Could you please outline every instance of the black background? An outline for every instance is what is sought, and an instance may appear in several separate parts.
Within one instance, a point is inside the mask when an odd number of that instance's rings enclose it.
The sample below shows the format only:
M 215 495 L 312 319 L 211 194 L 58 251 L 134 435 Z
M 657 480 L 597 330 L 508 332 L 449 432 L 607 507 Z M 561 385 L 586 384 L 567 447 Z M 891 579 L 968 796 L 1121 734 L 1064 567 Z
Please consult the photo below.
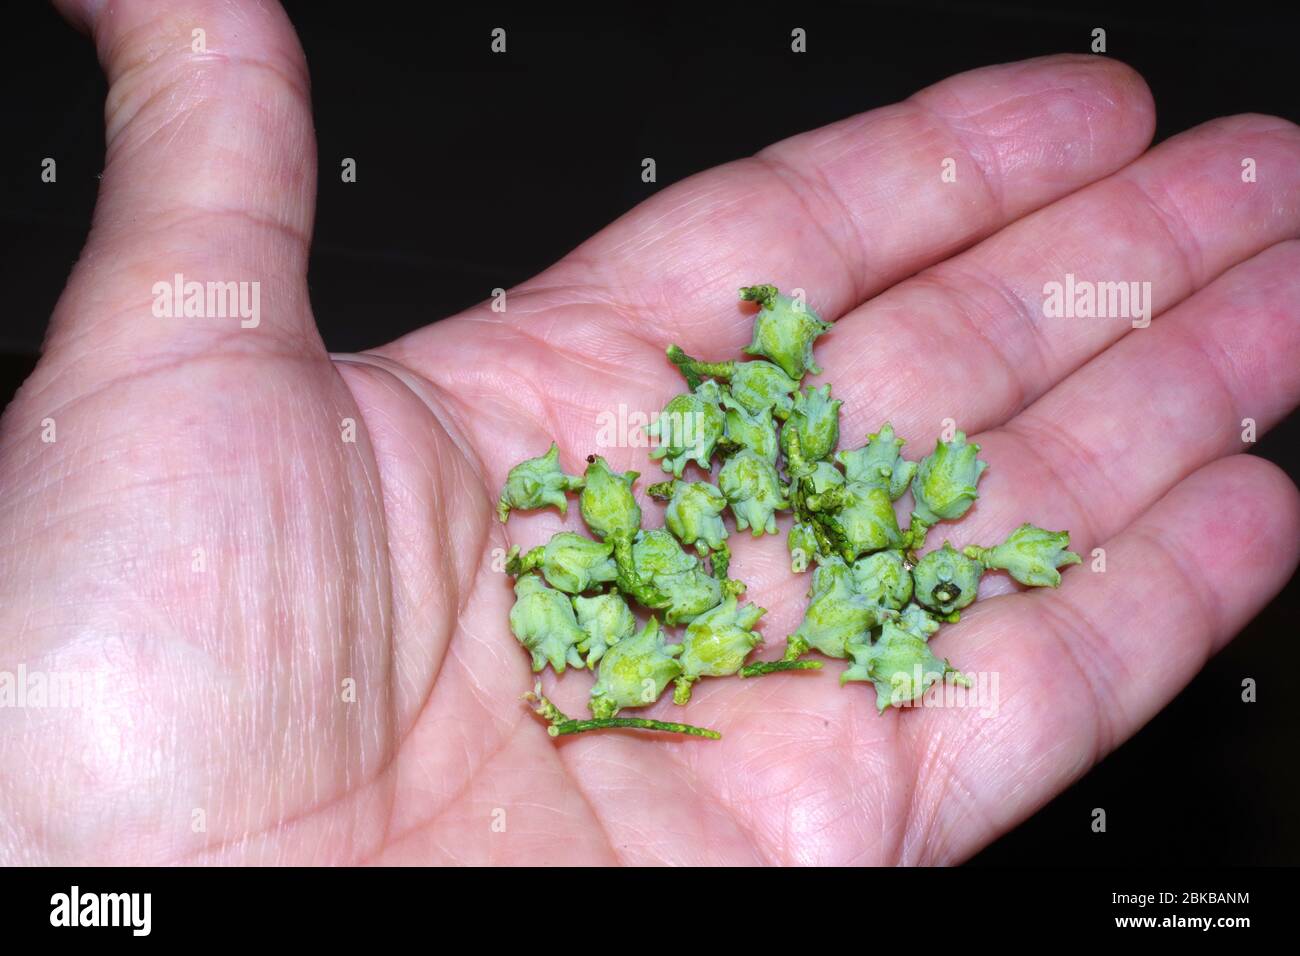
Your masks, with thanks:
M 432 920 L 453 918 L 458 926 L 489 927 L 493 943 L 510 952 L 537 946 L 536 920 L 501 917 L 523 913 L 538 892 L 537 874 L 529 870 L 479 870 L 457 873 L 455 881 L 413 879 L 402 869 L 297 869 L 289 880 L 277 869 L 139 868 L 0 870 L 0 918 L 4 919 L 6 943 L 85 944 L 191 941 L 198 934 L 214 947 L 280 944 L 292 952 L 373 950 L 377 933 L 428 933 Z M 983 869 L 896 869 L 870 887 L 872 911 L 889 914 L 883 925 L 873 927 L 874 939 L 891 942 L 906 936 L 945 942 L 995 938 L 1054 939 L 1066 931 L 1075 945 L 1144 931 L 1115 924 L 1119 918 L 1248 918 L 1249 928 L 1214 927 L 1208 933 L 1220 952 L 1247 941 L 1238 934 L 1254 932 L 1275 940 L 1295 923 L 1289 869 L 1062 868 L 1003 870 L 991 881 Z M 672 897 L 686 901 L 708 899 L 711 914 L 734 913 L 736 919 L 697 919 L 690 929 L 692 946 L 743 951 L 770 943 L 774 920 L 754 907 L 755 880 L 736 870 L 720 881 L 711 870 L 675 871 Z M 67 894 L 74 883 L 82 893 L 150 892 L 151 934 L 137 939 L 128 927 L 51 927 L 52 895 Z M 844 893 L 839 872 L 784 869 L 760 873 L 764 889 L 780 899 L 836 899 Z M 640 871 L 604 870 L 600 876 L 602 899 L 646 899 L 646 882 Z M 1204 928 L 1145 930 L 1178 944 L 1208 935 Z M 1175 902 L 1162 905 L 1117 901 L 1115 894 L 1133 896 L 1171 892 Z
M 702 169 L 751 153 L 773 140 L 903 98 L 922 86 L 964 69 L 1055 52 L 1088 52 L 1092 28 L 1106 28 L 1109 53 L 1144 73 L 1157 102 L 1157 141 L 1212 117 L 1258 111 L 1299 121 L 1296 15 L 1243 5 L 1086 5 L 903 3 L 832 5 L 660 5 L 570 13 L 539 6 L 422 13 L 426 4 L 294 2 L 286 4 L 305 47 L 312 74 L 321 181 L 310 281 L 316 318 L 331 350 L 363 349 L 459 310 L 532 275 L 650 194 Z M 1295 642 L 1300 583 L 1296 581 L 1155 720 L 1072 789 L 977 857 L 975 864 L 1300 864 L 1298 713 L 1288 705 L 1300 661 Z M 7 401 L 35 361 L 46 321 L 85 237 L 103 156 L 102 106 L 105 88 L 90 45 L 41 3 L 22 3 L 5 10 L 0 95 L 7 136 L 0 167 L 0 274 L 7 302 L 0 328 L 0 401 Z M 1280 464 L 1297 479 L 1300 421 L 1294 416 L 1261 440 L 1255 452 Z M 509 55 L 489 53 L 489 31 L 499 25 L 509 30 Z M 358 183 L 343 186 L 337 174 L 342 157 L 357 158 Z M 809 53 L 788 52 L 793 26 L 808 30 Z M 1259 681 L 1259 703 L 1240 703 L 1242 678 Z M 57 185 L 39 182 L 40 161 L 58 159 Z M 641 182 L 640 159 L 656 157 L 659 183 Z M 1108 833 L 1090 832 L 1094 807 L 1107 810 Z

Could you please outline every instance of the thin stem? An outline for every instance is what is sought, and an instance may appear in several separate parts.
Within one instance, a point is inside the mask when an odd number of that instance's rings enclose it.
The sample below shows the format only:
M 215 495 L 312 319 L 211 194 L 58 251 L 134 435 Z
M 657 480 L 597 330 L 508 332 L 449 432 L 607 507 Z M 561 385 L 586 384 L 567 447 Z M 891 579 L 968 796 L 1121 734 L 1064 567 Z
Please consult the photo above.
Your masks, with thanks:
M 541 693 L 541 684 L 539 680 L 532 691 L 523 695 L 523 699 L 533 704 L 535 713 L 549 721 L 548 734 L 553 737 L 609 728 L 640 729 L 702 737 L 709 739 L 721 739 L 721 734 L 715 731 L 691 725 L 640 718 L 599 718 L 582 720 L 570 718 Z
M 703 377 L 729 379 L 735 370 L 735 362 L 706 362 L 691 357 L 675 344 L 669 346 L 666 351 L 667 356 L 672 363 L 677 366 L 687 381 L 692 392 L 700 386 Z
M 785 653 L 783 656 L 783 661 L 794 661 L 810 651 L 810 646 L 806 640 L 800 636 L 792 635 L 787 638 L 787 644 Z
M 830 487 L 823 493 L 806 496 L 804 500 L 808 509 L 815 512 L 834 512 L 840 510 L 848 504 L 851 493 L 841 486 Z
M 517 577 L 539 566 L 544 556 L 545 546 L 538 546 L 521 555 L 517 546 L 511 548 L 507 556 L 506 571 L 513 576 Z
M 797 430 L 791 429 L 789 437 L 785 439 L 786 446 L 784 450 L 786 457 L 786 472 L 792 483 L 796 481 L 801 477 L 811 472 L 811 468 L 808 462 L 803 458 L 801 443 Z
M 731 552 L 725 543 L 712 551 L 710 559 L 713 577 L 721 583 L 727 581 L 731 556 Z
M 691 696 L 694 679 L 683 675 L 676 678 L 673 699 L 674 704 L 683 705 L 689 703 Z
M 539 679 L 535 684 L 533 690 L 523 695 L 522 699 L 534 704 L 534 712 L 553 723 L 557 723 L 569 721 L 569 717 L 565 714 L 541 693 L 541 683 Z
M 904 535 L 903 549 L 911 559 L 924 547 L 929 530 L 932 526 L 920 518 L 913 512 L 909 526 Z
M 803 485 L 804 478 L 812 471 L 811 466 L 803 459 L 800 439 L 797 432 L 792 430 L 786 449 L 786 471 L 789 481 L 789 494 L 792 509 L 798 521 L 811 529 L 817 544 L 817 556 L 829 557 L 843 550 L 832 539 L 820 515 L 814 512 L 808 502 Z
M 852 562 L 856 556 L 846 553 L 851 550 L 836 540 L 827 524 L 830 520 L 830 513 L 817 511 L 813 508 L 813 499 L 820 501 L 823 496 L 807 495 L 803 486 L 804 480 L 812 471 L 812 466 L 803 458 L 800 440 L 797 431 L 792 431 L 786 447 L 786 471 L 789 481 L 789 493 L 792 507 L 799 522 L 810 527 L 817 542 L 818 554 L 827 557 L 837 554 L 845 554 L 848 562 Z M 833 488 L 828 491 L 840 491 Z
M 673 496 L 676 483 L 674 480 L 669 480 L 652 484 L 647 489 L 647 494 L 651 497 L 663 501 L 669 501 Z
M 770 309 L 778 293 L 777 287 L 769 284 L 762 284 L 749 287 L 742 287 L 739 291 L 739 296 L 742 301 L 757 301 L 765 308 Z
M 797 660 L 762 661 L 740 668 L 739 676 L 743 678 L 756 677 L 778 672 L 808 670 L 820 670 L 824 663 L 819 660 L 803 659 Z
M 617 569 L 616 585 L 620 591 L 630 596 L 647 608 L 661 608 L 668 605 L 668 597 L 662 591 L 642 579 L 635 565 L 631 536 L 627 534 L 619 534 L 608 537 L 605 542 L 613 542 L 613 555 Z
M 716 731 L 692 725 L 641 718 L 623 718 L 616 717 L 582 720 L 571 720 L 557 724 L 553 724 L 547 729 L 550 736 L 570 735 L 594 730 L 618 728 L 646 730 L 695 736 L 715 740 L 721 739 L 721 734 Z

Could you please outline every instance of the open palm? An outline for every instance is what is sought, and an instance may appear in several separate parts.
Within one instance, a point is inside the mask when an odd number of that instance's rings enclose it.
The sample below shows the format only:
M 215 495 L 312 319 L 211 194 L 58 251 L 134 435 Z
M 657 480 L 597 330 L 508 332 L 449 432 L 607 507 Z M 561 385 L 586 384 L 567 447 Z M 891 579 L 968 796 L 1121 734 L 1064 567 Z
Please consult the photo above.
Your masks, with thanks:
M 0 422 L 0 671 L 94 674 L 102 680 L 92 707 L 0 709 L 0 792 L 0 860 L 11 862 L 957 862 L 1039 808 L 1151 717 L 1285 583 L 1297 561 L 1297 490 L 1274 466 L 1241 453 L 1244 418 L 1263 430 L 1290 412 L 1300 389 L 1300 131 L 1278 119 L 1250 115 L 1212 122 L 1144 153 L 1154 124 L 1149 92 L 1132 70 L 1099 57 L 1056 57 L 962 74 L 908 100 L 792 139 L 663 191 L 492 308 L 478 307 L 363 355 L 328 357 L 314 327 L 304 281 L 314 201 L 314 142 L 302 54 L 284 14 L 251 3 L 97 4 L 65 0 L 68 17 L 90 25 L 110 76 L 108 158 L 93 233 L 54 315 L 42 360 Z M 800 288 L 835 329 L 818 342 L 818 359 L 840 399 L 845 447 L 889 419 L 919 458 L 949 418 L 983 446 L 982 498 L 962 522 L 935 529 L 931 543 L 992 543 L 1023 521 L 1068 530 L 1084 560 L 1056 591 L 1024 593 L 990 576 L 982 600 L 933 640 L 964 671 L 998 674 L 998 708 L 876 712 L 869 686 L 837 687 L 835 663 L 818 673 L 700 682 L 686 711 L 665 699 L 645 712 L 720 729 L 721 742 L 616 731 L 554 741 L 518 697 L 534 679 L 505 621 L 513 598 L 498 557 L 511 542 L 531 547 L 579 518 L 546 512 L 495 522 L 494 502 L 508 467 L 557 441 L 569 472 L 593 451 L 647 476 L 637 485 L 650 524 L 662 513 L 642 492 L 655 473 L 643 448 L 596 447 L 599 413 L 656 410 L 683 386 L 662 352 L 671 341 L 707 359 L 737 357 L 751 325 L 734 291 L 755 281 Z M 734 575 L 747 582 L 774 657 L 801 615 L 808 578 L 790 574 L 783 537 L 733 535 Z M 262 321 L 154 318 L 152 286 L 178 273 L 202 281 L 260 281 Z M 1044 317 L 1042 287 L 1069 274 L 1084 280 L 1152 282 L 1156 321 Z M 570 671 L 547 688 L 559 705 L 582 714 L 591 676 Z M 205 28 L 207 53 L 191 52 L 192 26 Z

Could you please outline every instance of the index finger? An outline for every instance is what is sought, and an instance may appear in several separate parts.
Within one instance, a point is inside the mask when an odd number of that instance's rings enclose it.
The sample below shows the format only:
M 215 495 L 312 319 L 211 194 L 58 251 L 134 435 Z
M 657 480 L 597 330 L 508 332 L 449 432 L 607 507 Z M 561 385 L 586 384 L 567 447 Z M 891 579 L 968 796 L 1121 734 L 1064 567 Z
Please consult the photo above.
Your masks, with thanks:
M 1147 86 L 1132 69 L 1116 61 L 1092 56 L 1060 55 L 975 70 L 945 80 L 905 100 L 776 143 L 753 156 L 692 177 L 661 192 L 605 229 L 528 285 L 595 286 L 625 308 L 617 310 L 641 328 L 668 335 L 687 349 L 725 350 L 747 342 L 749 318 L 735 307 L 735 288 L 759 282 L 817 290 L 808 303 L 827 319 L 835 318 L 895 282 L 1000 229 L 1004 225 L 1124 166 L 1147 148 L 1155 114 Z

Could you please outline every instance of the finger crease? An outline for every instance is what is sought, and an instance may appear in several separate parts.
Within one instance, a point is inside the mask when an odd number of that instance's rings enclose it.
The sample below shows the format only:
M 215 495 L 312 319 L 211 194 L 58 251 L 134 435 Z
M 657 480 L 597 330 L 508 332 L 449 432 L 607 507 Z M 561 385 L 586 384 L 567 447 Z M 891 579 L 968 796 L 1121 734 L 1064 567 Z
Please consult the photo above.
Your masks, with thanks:
M 880 271 L 869 268 L 867 264 L 871 259 L 848 206 L 820 173 L 815 179 L 774 154 L 765 151 L 755 155 L 753 159 L 770 172 L 796 200 L 805 215 L 840 262 L 849 279 L 852 291 L 852 301 L 860 302 L 866 299 L 868 288 L 880 288 L 889 284 Z M 839 241 L 832 237 L 826 222 L 830 219 L 845 224 L 857 247 L 856 261 L 852 261 L 845 248 L 850 244 L 847 240 Z M 821 205 L 833 207 L 838 216 L 819 214 L 810 207 L 809 194 L 816 196 Z M 869 280 L 865 284 L 858 277 L 866 273 Z
M 1117 699 L 1108 689 L 1108 681 L 1097 676 L 1110 673 L 1112 682 L 1127 669 L 1092 622 L 1089 616 L 1063 595 L 1049 595 L 1049 600 L 1038 600 L 1038 594 L 1028 594 L 1026 598 L 1034 601 L 1034 605 L 1047 625 L 1044 629 L 1056 644 L 1068 665 L 1076 672 L 1087 691 L 1087 701 L 1091 710 L 1092 740 L 1093 749 L 1086 762 L 1089 767 L 1095 764 L 1117 743 L 1116 722 L 1108 715 L 1119 710 Z M 1061 598 L 1070 605 L 1072 613 L 1068 613 L 1050 598 Z
M 1136 177 L 1129 177 L 1129 181 L 1166 235 L 1177 256 L 1186 281 L 1186 288 L 1189 292 L 1200 288 L 1205 271 L 1203 254 L 1194 237 L 1194 233 L 1182 212 L 1172 200 L 1167 190 L 1162 190 L 1165 203 L 1157 200 L 1154 193 Z
M 1069 460 L 1078 463 L 1068 470 L 1072 474 L 1084 473 L 1091 479 L 1105 481 L 1107 494 L 1088 495 L 1088 501 L 1101 500 L 1112 502 L 1122 500 L 1122 496 L 1093 454 L 1058 430 L 1053 430 L 1039 425 L 1026 415 L 1021 415 L 998 428 L 1004 434 L 1010 434 L 1031 457 L 1037 460 L 1048 473 L 1049 486 L 1063 492 L 1067 497 L 1078 520 L 1083 524 L 1082 533 L 1076 533 L 1076 540 L 1101 541 L 1103 524 L 1083 495 L 1081 489 L 1091 481 L 1067 480 L 1061 467 L 1039 446 L 1049 442 Z

